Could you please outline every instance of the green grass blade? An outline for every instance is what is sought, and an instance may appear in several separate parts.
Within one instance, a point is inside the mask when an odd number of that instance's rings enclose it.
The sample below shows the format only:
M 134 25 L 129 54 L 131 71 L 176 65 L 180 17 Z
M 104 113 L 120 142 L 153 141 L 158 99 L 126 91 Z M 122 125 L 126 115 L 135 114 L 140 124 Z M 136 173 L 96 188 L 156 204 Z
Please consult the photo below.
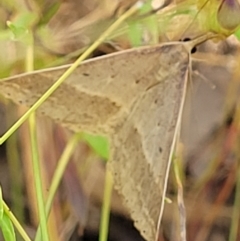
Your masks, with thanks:
M 52 204 L 54 197 L 55 194 L 62 178 L 64 172 L 72 154 L 78 143 L 81 138 L 81 135 L 76 133 L 68 143 L 60 159 L 59 160 L 58 164 L 54 173 L 53 179 L 52 179 L 45 207 L 45 212 L 47 217 L 49 216 Z M 39 241 L 41 240 L 41 236 L 40 229 L 38 228 L 35 239 L 35 241 Z
M 101 214 L 100 227 L 99 241 L 107 241 L 108 237 L 109 224 L 111 205 L 111 200 L 113 185 L 113 178 L 111 173 L 107 170 L 106 169 L 105 180 L 104 194 L 102 210 Z
M 47 220 L 45 212 L 44 203 L 44 199 L 42 191 L 42 186 L 41 175 L 39 159 L 37 143 L 36 129 L 35 122 L 35 114 L 32 114 L 29 119 L 29 127 L 30 131 L 31 145 L 32 155 L 34 179 L 37 197 L 38 206 L 38 210 L 40 222 L 41 231 L 42 235 L 44 241 L 49 241 L 49 238 L 47 226 Z

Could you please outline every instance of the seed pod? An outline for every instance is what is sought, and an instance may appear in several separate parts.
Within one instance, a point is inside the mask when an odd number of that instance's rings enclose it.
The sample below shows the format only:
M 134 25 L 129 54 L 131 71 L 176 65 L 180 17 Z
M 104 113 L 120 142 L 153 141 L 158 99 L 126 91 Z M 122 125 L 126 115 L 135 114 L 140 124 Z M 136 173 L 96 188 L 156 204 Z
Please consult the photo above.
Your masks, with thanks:
M 240 2 L 239 4 L 238 0 L 222 0 L 222 2 L 220 6 L 219 7 L 217 14 L 217 19 L 219 23 L 221 26 L 222 27 L 228 30 L 232 31 L 239 27 L 240 25 Z

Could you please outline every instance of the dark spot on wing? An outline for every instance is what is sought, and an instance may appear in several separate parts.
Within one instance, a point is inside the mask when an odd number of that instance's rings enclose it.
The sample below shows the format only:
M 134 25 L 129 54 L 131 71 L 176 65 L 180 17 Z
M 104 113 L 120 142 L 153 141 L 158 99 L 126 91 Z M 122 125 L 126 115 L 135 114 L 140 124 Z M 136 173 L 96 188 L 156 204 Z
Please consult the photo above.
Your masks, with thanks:
M 89 76 L 91 74 L 85 73 L 82 74 L 85 76 Z
M 191 51 L 191 54 L 193 54 L 197 52 L 197 48 L 198 47 L 194 46 Z
M 139 84 L 140 80 L 139 79 L 134 82 L 137 84 Z
M 162 153 L 163 149 L 162 151 L 162 147 L 159 147 L 159 152 Z
M 187 37 L 182 40 L 179 40 L 184 42 L 191 41 L 191 38 Z

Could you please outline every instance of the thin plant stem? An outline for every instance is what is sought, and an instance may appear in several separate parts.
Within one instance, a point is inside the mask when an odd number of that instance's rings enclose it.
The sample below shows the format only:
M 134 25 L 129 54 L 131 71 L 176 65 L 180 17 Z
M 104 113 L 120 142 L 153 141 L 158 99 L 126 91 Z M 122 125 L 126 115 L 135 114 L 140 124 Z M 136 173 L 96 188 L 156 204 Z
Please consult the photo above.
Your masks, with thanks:
M 41 232 L 44 241 L 49 241 L 49 237 L 47 227 L 47 220 L 45 212 L 44 204 L 44 200 L 42 190 L 42 186 L 41 175 L 39 159 L 37 143 L 36 128 L 35 114 L 33 113 L 32 113 L 29 118 L 29 125 L 30 131 L 31 145 L 32 155 L 34 179 L 36 191 L 38 206 L 38 210 L 40 222 Z
M 111 198 L 113 186 L 113 179 L 112 175 L 108 169 L 106 170 L 105 179 L 105 184 L 104 191 L 103 204 L 101 214 L 99 237 L 99 241 L 107 241 L 108 237 L 109 223 L 110 216 L 111 202 Z
M 64 151 L 62 155 L 59 160 L 57 167 L 50 185 L 48 197 L 46 203 L 46 215 L 49 215 L 53 199 L 57 189 L 59 185 L 65 170 L 68 163 L 72 154 L 75 149 L 81 138 L 81 134 L 77 133 L 79 134 L 75 134 L 69 142 Z
M 181 163 L 181 159 L 176 157 L 175 156 L 173 163 L 174 172 L 176 180 L 177 188 L 177 200 L 179 213 L 179 217 L 180 223 L 179 221 L 180 227 L 180 237 L 181 241 L 186 241 L 186 211 L 184 202 L 183 191 L 183 186 L 181 178 L 182 174 L 181 176 L 182 172 L 183 174 L 182 167 L 178 164 Z M 180 149 L 179 147 L 178 149 Z M 179 151 L 178 152 L 179 154 Z
M 47 220 L 45 212 L 44 203 L 43 190 L 42 186 L 41 173 L 41 167 L 40 163 L 38 150 L 37 139 L 36 120 L 34 110 L 29 117 L 29 121 L 28 119 L 29 125 L 30 137 L 31 145 L 32 157 L 34 178 L 34 182 L 36 191 L 37 199 L 38 212 L 40 221 L 41 233 L 44 241 L 49 241 L 49 236 L 47 226 Z M 26 69 L 27 72 L 32 71 L 34 68 L 34 53 L 33 36 L 31 31 L 29 31 L 30 43 L 27 47 L 26 59 L 25 63 Z
M 68 143 L 61 157 L 60 158 L 52 180 L 51 183 L 49 190 L 48 196 L 46 201 L 45 208 L 46 217 L 48 218 L 51 208 L 54 197 L 61 180 L 64 172 L 68 163 L 69 163 L 70 157 L 72 154 L 78 143 L 81 138 L 81 134 L 75 134 L 72 138 Z M 41 240 L 41 236 L 40 229 L 39 226 L 35 237 L 35 241 L 39 241 Z

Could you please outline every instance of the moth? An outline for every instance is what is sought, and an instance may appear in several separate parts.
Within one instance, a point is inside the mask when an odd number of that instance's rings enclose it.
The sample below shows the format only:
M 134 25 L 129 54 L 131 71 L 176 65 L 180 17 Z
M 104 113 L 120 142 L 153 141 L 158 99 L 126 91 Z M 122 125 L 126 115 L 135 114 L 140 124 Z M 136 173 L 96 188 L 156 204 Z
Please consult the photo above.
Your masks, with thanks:
M 191 60 L 190 51 L 195 45 L 204 41 L 208 38 L 204 36 L 193 41 L 187 42 L 174 42 L 132 49 L 84 61 L 76 70 L 43 104 L 37 111 L 75 132 L 85 131 L 94 134 L 102 134 L 109 138 L 111 145 L 111 153 L 108 165 L 113 175 L 116 189 L 122 194 L 124 202 L 130 213 L 136 227 L 147 241 L 157 240 L 162 214 L 170 164 L 180 124 Z M 18 104 L 31 107 L 69 67 L 69 65 L 41 70 L 0 80 L 0 94 Z

